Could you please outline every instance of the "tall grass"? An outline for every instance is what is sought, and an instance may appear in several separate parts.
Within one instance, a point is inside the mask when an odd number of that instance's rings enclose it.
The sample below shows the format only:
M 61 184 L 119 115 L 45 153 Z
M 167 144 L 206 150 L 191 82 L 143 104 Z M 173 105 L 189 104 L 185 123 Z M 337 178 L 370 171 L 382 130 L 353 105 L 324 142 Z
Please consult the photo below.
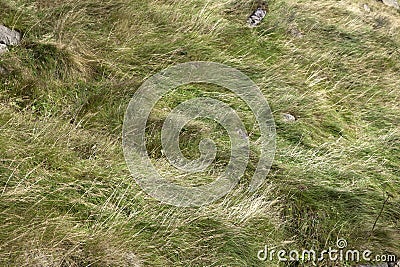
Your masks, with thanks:
M 399 191 L 400 149 L 399 12 L 373 0 L 367 1 L 372 13 L 365 12 L 360 1 L 270 1 L 270 10 L 260 27 L 250 28 L 244 23 L 256 4 L 251 1 L 224 0 L 220 1 L 137 0 L 95 1 L 0 0 L 1 23 L 23 32 L 23 43 L 0 57 L 0 64 L 8 71 L 1 76 L 0 93 L 0 266 L 272 266 L 278 262 L 260 262 L 256 253 L 266 245 L 282 248 L 322 250 L 335 245 L 337 237 L 347 239 L 351 248 L 400 255 L 400 198 Z M 277 153 L 271 172 L 262 188 L 252 195 L 246 190 L 257 156 L 257 145 L 252 143 L 252 158 L 245 176 L 238 187 L 221 200 L 209 206 L 200 208 L 177 208 L 161 204 L 141 191 L 126 167 L 121 148 L 122 119 L 129 100 L 144 80 L 164 68 L 178 63 L 197 60 L 221 62 L 240 69 L 255 81 L 267 98 L 274 113 L 277 129 Z M 158 103 L 148 123 L 148 149 L 158 167 L 178 182 L 193 184 L 214 179 L 229 155 L 229 141 L 220 128 L 207 120 L 190 125 L 182 135 L 184 152 L 189 158 L 198 155 L 197 144 L 202 137 L 214 136 L 220 149 L 215 166 L 208 174 L 187 180 L 179 179 L 162 157 L 159 135 L 164 118 L 177 103 L 198 96 L 211 96 L 226 102 L 237 110 L 249 131 L 254 131 L 254 119 L 248 108 L 232 94 L 221 88 L 188 86 L 175 91 Z M 284 121 L 282 113 L 292 113 L 297 119 L 293 124 Z M 389 199 L 378 219 L 379 212 L 388 195 Z M 334 266 L 329 261 L 323 266 Z

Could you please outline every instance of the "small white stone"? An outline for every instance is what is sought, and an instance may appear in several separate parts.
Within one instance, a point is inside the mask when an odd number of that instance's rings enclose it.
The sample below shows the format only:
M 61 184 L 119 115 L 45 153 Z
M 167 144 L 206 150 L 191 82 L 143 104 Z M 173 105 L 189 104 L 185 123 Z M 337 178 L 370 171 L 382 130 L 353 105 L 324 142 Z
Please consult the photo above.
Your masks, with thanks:
M 292 122 L 296 121 L 296 117 L 291 114 L 287 113 L 284 113 L 283 116 L 284 121 L 288 122 Z
M 9 51 L 7 45 L 1 43 L 0 46 L 0 54 L 1 54 L 5 53 Z
M 363 4 L 363 7 L 366 12 L 370 13 L 371 12 L 371 8 L 366 4 Z
M 249 16 L 248 21 L 249 25 L 252 27 L 259 25 L 266 15 L 267 11 L 259 7 Z

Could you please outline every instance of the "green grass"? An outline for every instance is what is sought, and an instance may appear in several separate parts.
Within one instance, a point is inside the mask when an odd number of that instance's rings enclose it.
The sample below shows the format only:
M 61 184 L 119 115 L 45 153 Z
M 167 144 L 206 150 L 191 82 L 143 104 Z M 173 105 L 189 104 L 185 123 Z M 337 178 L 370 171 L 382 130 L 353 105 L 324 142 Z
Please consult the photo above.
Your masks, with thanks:
M 219 1 L 137 0 L 96 1 L 0 0 L 1 23 L 19 30 L 24 34 L 23 43 L 0 57 L 0 63 L 7 71 L 0 80 L 0 266 L 271 266 L 276 263 L 258 261 L 256 253 L 266 245 L 282 248 L 323 250 L 335 245 L 337 238 L 345 238 L 351 248 L 400 255 L 400 96 L 399 12 L 376 1 L 367 1 L 374 12 L 365 13 L 359 1 L 270 1 L 270 12 L 258 28 L 248 28 L 244 22 L 254 6 L 252 1 L 223 0 Z M 199 208 L 180 208 L 164 205 L 146 195 L 134 181 L 125 164 L 121 144 L 121 136 L 124 113 L 130 99 L 142 82 L 155 73 L 174 64 L 198 60 L 220 62 L 241 70 L 260 87 L 273 111 L 277 128 L 277 152 L 272 169 L 261 189 L 251 195 L 246 189 L 258 158 L 255 119 L 246 105 L 225 89 L 202 85 L 182 87 L 164 97 L 153 111 L 147 126 L 148 151 L 156 165 L 173 180 L 176 174 L 162 157 L 159 133 L 169 111 L 182 101 L 201 96 L 215 97 L 237 110 L 251 136 L 251 159 L 245 175 L 238 187 L 218 202 Z M 190 159 L 198 156 L 197 144 L 203 137 L 214 137 L 219 150 L 215 163 L 207 173 L 176 182 L 185 184 L 200 184 L 215 178 L 229 158 L 230 141 L 222 128 L 207 120 L 201 120 L 187 126 L 182 134 L 181 149 Z M 299 118 L 293 123 L 286 123 L 281 116 L 288 112 Z M 373 225 L 388 194 L 391 195 L 373 231 Z M 289 31 L 295 27 L 304 33 L 302 38 L 293 37 Z

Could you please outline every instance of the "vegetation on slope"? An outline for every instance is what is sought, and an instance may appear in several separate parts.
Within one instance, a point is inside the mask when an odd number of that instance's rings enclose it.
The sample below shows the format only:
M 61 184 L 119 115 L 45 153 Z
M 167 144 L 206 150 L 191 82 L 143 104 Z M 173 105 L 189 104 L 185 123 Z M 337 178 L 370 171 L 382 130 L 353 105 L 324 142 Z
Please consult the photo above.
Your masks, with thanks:
M 335 245 L 337 238 L 346 238 L 351 248 L 400 255 L 400 98 L 399 12 L 372 0 L 367 1 L 373 12 L 366 12 L 359 1 L 342 0 L 310 1 L 271 1 L 268 14 L 259 28 L 246 27 L 246 18 L 255 7 L 250 1 L 167 0 L 117 0 L 113 1 L 75 0 L 0 0 L 1 24 L 23 31 L 23 43 L 0 57 L 0 63 L 8 72 L 0 76 L 0 266 L 270 266 L 257 260 L 257 251 L 268 245 L 284 248 L 322 250 Z M 169 66 L 179 63 L 199 60 L 219 62 L 237 68 L 253 79 L 265 95 L 274 113 L 277 127 L 277 148 L 275 160 L 265 185 L 253 195 L 247 192 L 248 181 L 254 168 L 252 164 L 238 187 L 222 200 L 203 208 L 179 208 L 163 205 L 148 196 L 137 186 L 126 167 L 121 146 L 121 131 L 125 109 L 134 92 L 146 78 Z M 254 117 L 242 102 L 225 89 L 200 85 L 180 88 L 164 98 L 157 106 L 148 124 L 148 148 L 156 164 L 167 173 L 168 169 L 161 155 L 159 133 L 168 111 L 181 101 L 200 96 L 211 96 L 226 102 L 238 111 L 250 133 L 254 130 Z M 229 155 L 229 141 L 214 123 L 204 121 L 197 125 L 191 125 L 183 135 L 183 151 L 189 158 L 198 156 L 197 143 L 206 136 L 215 136 L 220 150 L 215 170 L 219 171 Z M 281 113 L 291 113 L 298 119 L 293 123 L 285 123 Z M 389 199 L 378 219 L 383 202 L 389 194 Z M 257 147 L 253 144 L 252 155 L 257 158 Z

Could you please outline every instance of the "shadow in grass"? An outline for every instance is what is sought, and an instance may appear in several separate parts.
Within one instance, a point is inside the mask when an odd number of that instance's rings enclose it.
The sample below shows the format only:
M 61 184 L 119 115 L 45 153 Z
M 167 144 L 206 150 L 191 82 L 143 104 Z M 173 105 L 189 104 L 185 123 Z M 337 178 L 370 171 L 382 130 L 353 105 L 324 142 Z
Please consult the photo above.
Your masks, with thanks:
M 341 233 L 346 225 L 362 225 L 366 215 L 371 213 L 364 199 L 369 199 L 369 195 L 362 195 L 355 193 L 323 186 L 309 185 L 297 185 L 296 188 L 288 189 L 286 200 L 286 204 L 283 213 L 284 218 L 288 223 L 285 230 L 292 236 L 296 236 L 297 243 L 309 247 L 315 246 L 317 247 L 326 243 L 327 239 L 331 239 L 341 235 L 346 235 L 346 232 Z

